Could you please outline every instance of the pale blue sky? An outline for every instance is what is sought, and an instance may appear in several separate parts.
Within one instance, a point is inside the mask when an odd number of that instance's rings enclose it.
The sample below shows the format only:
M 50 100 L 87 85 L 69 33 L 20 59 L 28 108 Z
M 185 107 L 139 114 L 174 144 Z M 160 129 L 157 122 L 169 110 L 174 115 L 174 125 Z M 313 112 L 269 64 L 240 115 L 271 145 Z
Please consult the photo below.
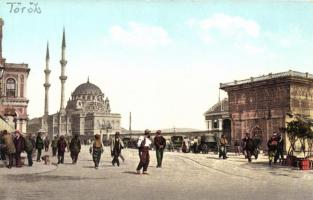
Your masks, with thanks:
M 44 75 L 46 42 L 49 41 L 50 49 L 51 86 L 49 111 L 54 113 L 58 110 L 60 103 L 60 82 L 58 78 L 60 71 L 61 40 L 63 25 L 66 29 L 67 59 L 66 74 L 68 78 L 66 85 L 66 100 L 77 86 L 86 81 L 88 74 L 91 82 L 99 86 L 111 101 L 112 112 L 122 113 L 122 126 L 128 128 L 128 113 L 133 112 L 133 128 L 138 129 L 151 128 L 151 129 L 176 127 L 205 128 L 203 113 L 217 101 L 219 83 L 288 70 L 293 70 L 312 73 L 313 59 L 313 3 L 302 1 L 235 1 L 164 1 L 108 1 L 66 1 L 36 1 L 41 9 L 42 13 L 10 13 L 9 1 L 0 1 L 0 15 L 5 21 L 4 32 L 3 53 L 8 62 L 27 62 L 31 70 L 28 82 L 29 113 L 30 118 L 42 115 L 44 104 Z M 21 1 L 23 6 L 29 7 L 29 1 Z

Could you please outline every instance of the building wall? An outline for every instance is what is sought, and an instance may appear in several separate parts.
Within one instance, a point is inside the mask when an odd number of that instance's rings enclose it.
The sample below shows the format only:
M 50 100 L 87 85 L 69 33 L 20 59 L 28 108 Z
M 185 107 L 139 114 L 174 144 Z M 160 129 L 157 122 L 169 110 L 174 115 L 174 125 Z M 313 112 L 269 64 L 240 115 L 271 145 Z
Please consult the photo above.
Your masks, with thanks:
M 280 127 L 285 127 L 285 119 L 286 113 L 290 110 L 289 106 L 290 96 L 290 88 L 288 83 L 264 83 L 260 85 L 256 84 L 255 85 L 251 84 L 244 87 L 238 87 L 228 91 L 229 99 L 229 110 L 232 121 L 232 137 L 233 141 L 236 139 L 240 139 L 244 137 L 245 133 L 256 134 L 262 138 L 263 148 L 266 149 L 267 140 L 273 132 L 278 132 Z
M 279 128 L 286 127 L 286 122 L 293 120 L 288 117 L 287 113 L 294 113 L 308 115 L 313 117 L 313 80 L 308 78 L 284 77 L 285 78 L 272 79 L 264 81 L 254 82 L 223 88 L 228 92 L 229 104 L 229 110 L 232 121 L 232 135 L 233 139 L 239 139 L 243 138 L 246 132 L 250 133 L 252 135 L 257 134 L 262 135 L 262 144 L 263 149 L 267 149 L 267 141 L 274 132 L 279 132 Z M 288 141 L 286 147 L 288 149 Z
M 15 128 L 25 133 L 27 132 L 27 127 L 28 116 L 27 112 L 28 102 L 26 95 L 27 80 L 29 72 L 30 71 L 27 64 L 23 64 L 5 63 L 4 66 L 4 71 L 2 79 L 0 99 L 1 106 L 0 107 L 0 115 L 4 117 L 8 122 L 10 124 Z M 8 95 L 7 86 L 7 81 L 12 78 L 15 82 L 15 91 L 14 95 L 10 96 Z
M 307 83 L 292 83 L 290 87 L 290 103 L 291 111 L 294 113 L 301 113 L 305 115 L 313 117 L 313 84 Z

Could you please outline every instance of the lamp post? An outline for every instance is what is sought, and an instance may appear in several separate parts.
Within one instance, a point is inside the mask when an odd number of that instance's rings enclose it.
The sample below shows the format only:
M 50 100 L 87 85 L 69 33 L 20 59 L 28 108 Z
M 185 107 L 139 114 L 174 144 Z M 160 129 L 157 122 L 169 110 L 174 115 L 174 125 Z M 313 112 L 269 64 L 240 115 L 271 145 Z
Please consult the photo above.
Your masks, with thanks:
M 104 145 L 110 144 L 109 143 L 109 130 L 112 129 L 111 123 L 109 122 L 108 122 L 104 124 L 103 123 L 100 129 L 100 133 L 101 139 Z M 106 130 L 106 139 L 105 141 L 102 133 L 102 130 Z
M 112 129 L 111 123 L 109 121 L 106 125 L 106 138 L 109 145 L 109 129 Z

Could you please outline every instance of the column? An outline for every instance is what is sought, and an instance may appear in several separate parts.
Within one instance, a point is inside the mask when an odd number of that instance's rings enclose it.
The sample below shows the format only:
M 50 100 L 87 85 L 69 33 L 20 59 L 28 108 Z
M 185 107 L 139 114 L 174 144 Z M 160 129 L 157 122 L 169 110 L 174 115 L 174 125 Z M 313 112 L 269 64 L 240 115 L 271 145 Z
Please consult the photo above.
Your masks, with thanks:
M 222 131 L 222 130 L 223 126 L 222 128 L 223 122 L 222 124 L 223 120 L 224 119 L 218 119 L 219 125 L 220 126 L 218 126 L 220 131 Z
M 211 131 L 212 129 L 212 120 L 208 120 L 208 130 Z

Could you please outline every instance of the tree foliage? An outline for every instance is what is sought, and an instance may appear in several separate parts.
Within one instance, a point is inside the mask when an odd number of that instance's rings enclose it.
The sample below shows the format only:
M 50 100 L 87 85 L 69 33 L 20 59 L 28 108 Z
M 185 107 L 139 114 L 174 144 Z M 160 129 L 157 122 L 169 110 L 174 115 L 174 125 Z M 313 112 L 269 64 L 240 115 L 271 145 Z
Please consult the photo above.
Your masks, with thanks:
M 311 123 L 308 123 L 304 121 L 300 120 L 296 119 L 298 120 L 293 120 L 287 123 L 287 126 L 285 130 L 289 139 L 290 143 L 290 147 L 287 154 L 293 156 L 295 149 L 296 142 L 299 141 L 301 145 L 301 149 L 300 147 L 301 152 L 303 152 L 304 156 L 306 155 L 305 146 L 305 141 L 307 141 L 309 146 L 309 154 L 312 150 L 313 142 L 313 133 L 311 129 Z

